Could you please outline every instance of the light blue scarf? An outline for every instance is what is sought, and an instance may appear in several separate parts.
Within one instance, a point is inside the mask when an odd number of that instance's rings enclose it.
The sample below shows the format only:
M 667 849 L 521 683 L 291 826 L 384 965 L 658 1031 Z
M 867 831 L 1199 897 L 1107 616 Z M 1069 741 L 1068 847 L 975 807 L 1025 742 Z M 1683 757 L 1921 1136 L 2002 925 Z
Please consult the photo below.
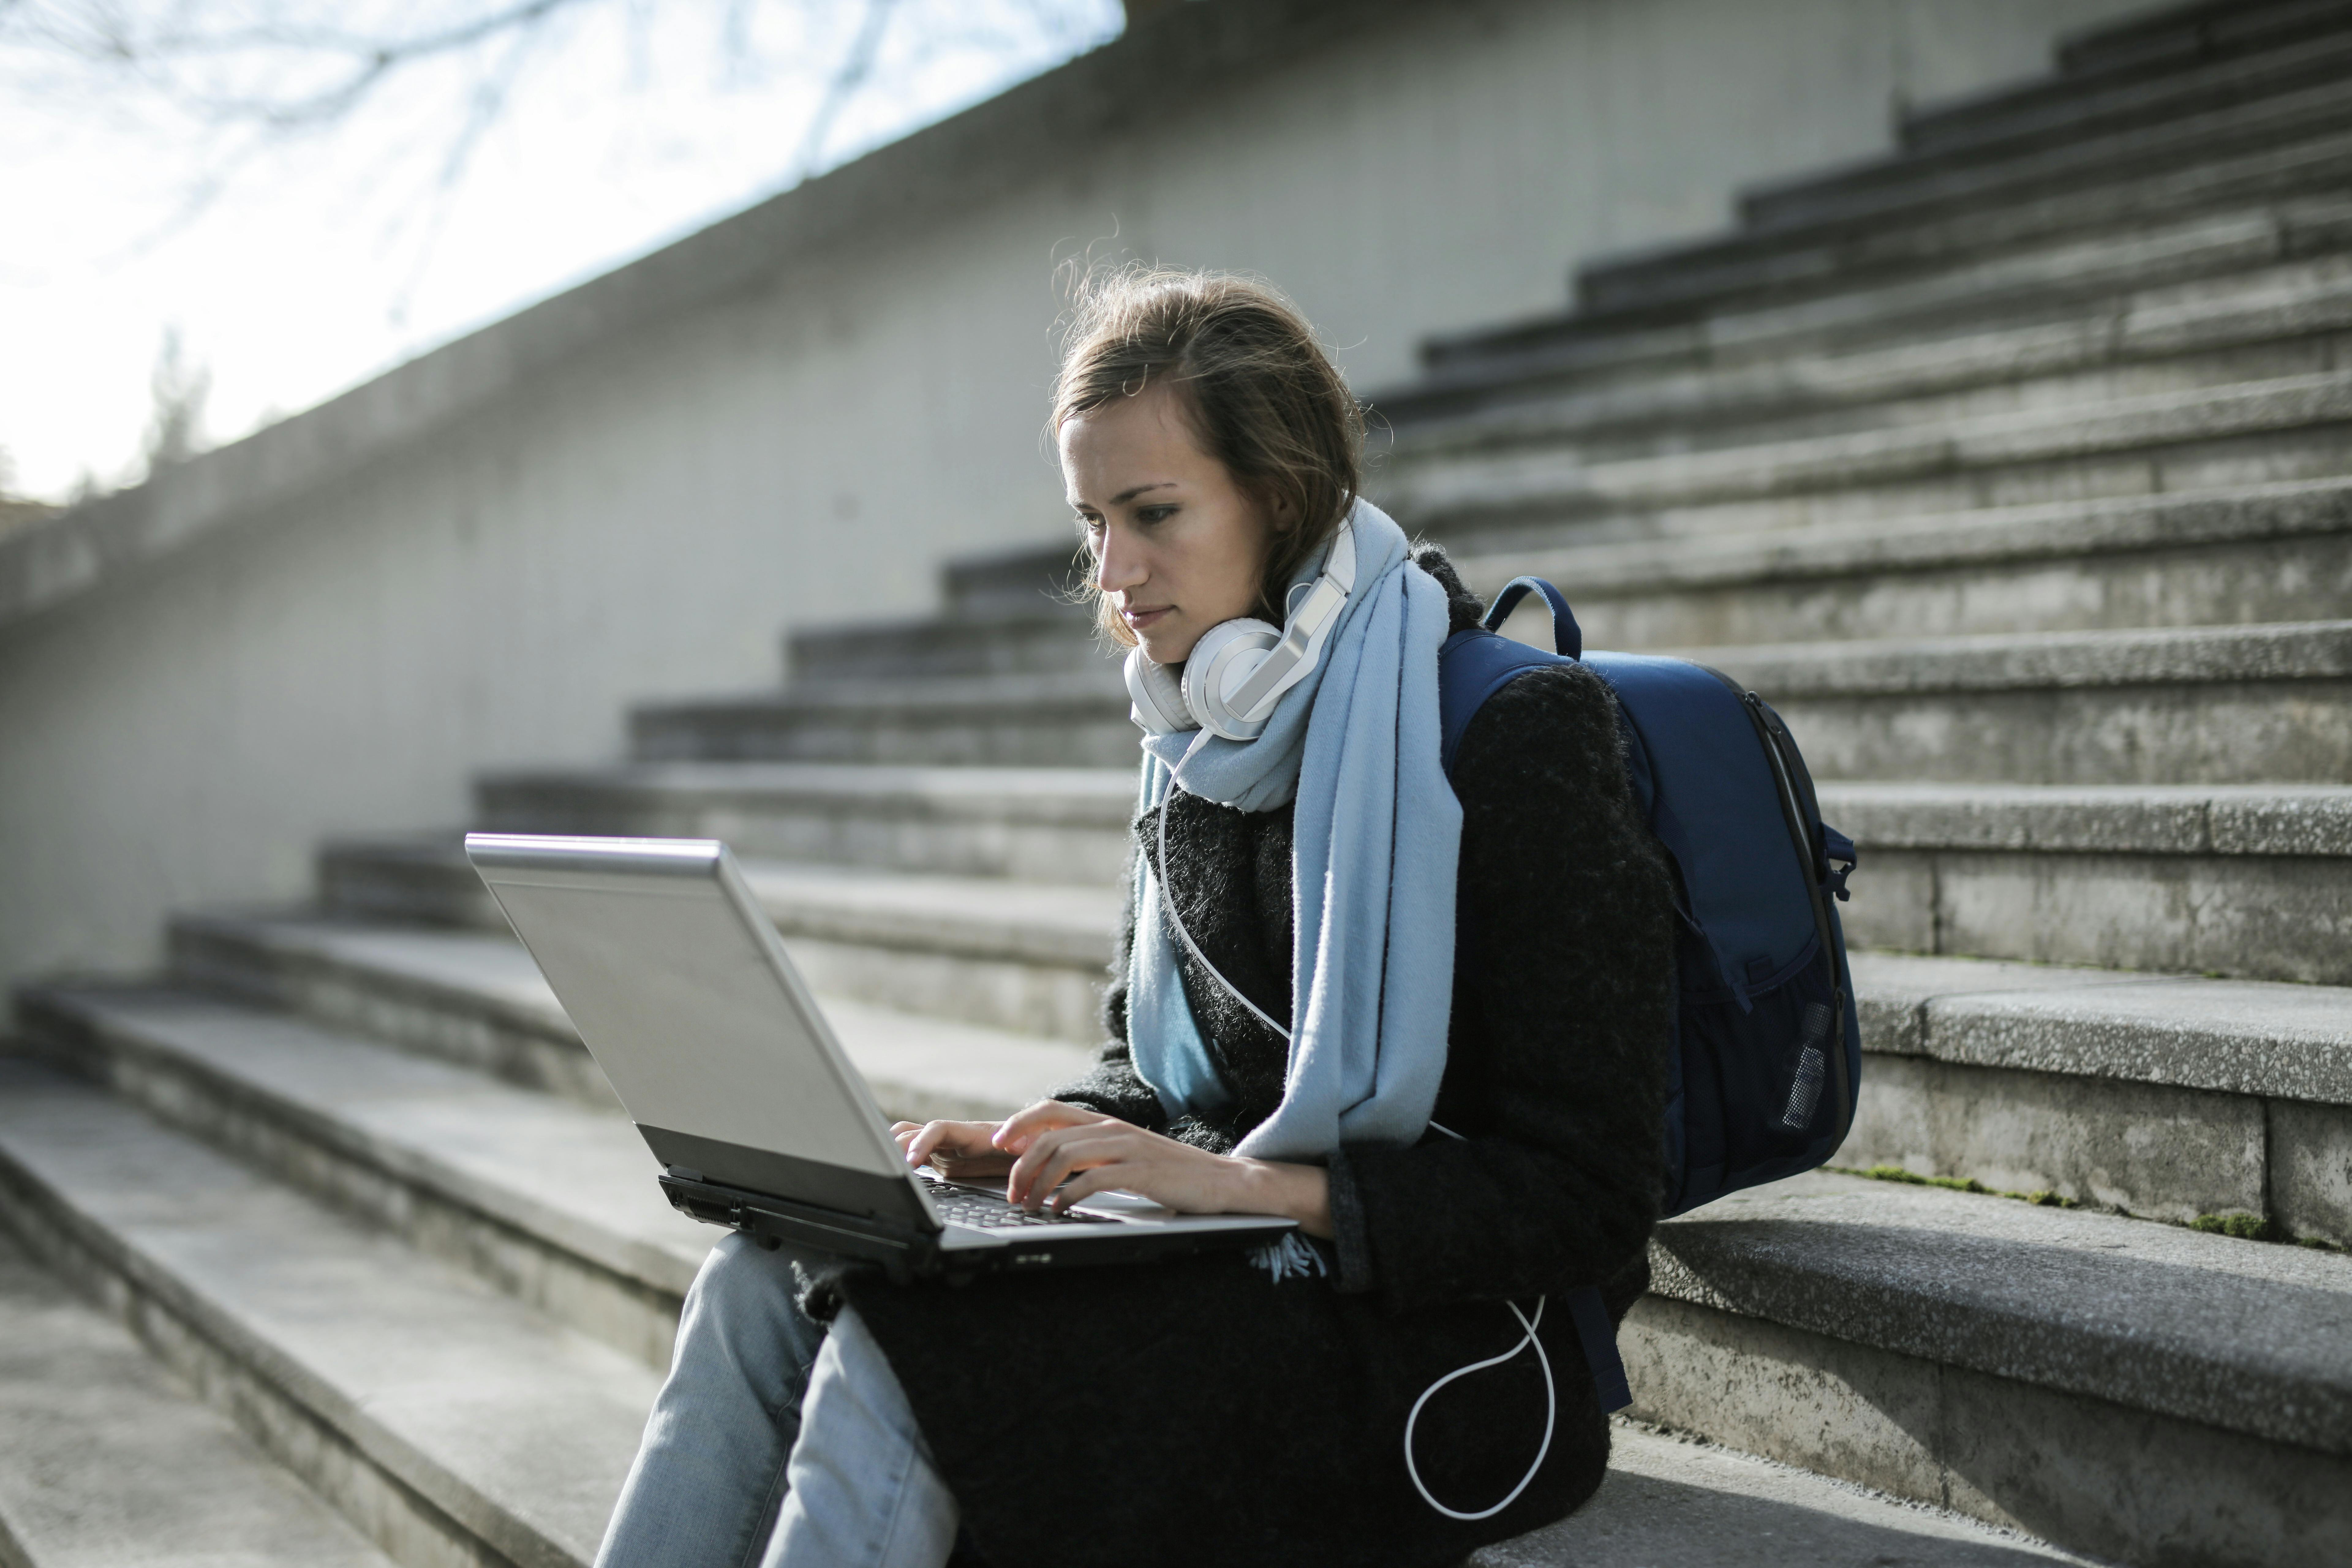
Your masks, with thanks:
M 1270 811 L 1295 798 L 1292 1031 L 1281 1104 L 1236 1149 L 1248 1157 L 1319 1161 L 1345 1143 L 1412 1144 L 1424 1133 L 1446 1062 L 1461 810 L 1440 765 L 1437 651 L 1448 633 L 1448 603 L 1437 582 L 1409 564 L 1403 531 L 1379 509 L 1360 500 L 1353 509 L 1358 581 L 1316 671 L 1284 696 L 1257 740 L 1237 743 L 1202 731 L 1143 739 L 1141 810 L 1161 805 L 1171 787 L 1247 811 Z M 1232 1102 L 1183 995 L 1177 971 L 1178 937 L 1169 930 L 1150 859 L 1139 849 L 1128 1020 L 1133 1063 L 1171 1116 L 1220 1113 Z M 1312 583 L 1322 569 L 1319 557 L 1302 568 L 1293 587 Z

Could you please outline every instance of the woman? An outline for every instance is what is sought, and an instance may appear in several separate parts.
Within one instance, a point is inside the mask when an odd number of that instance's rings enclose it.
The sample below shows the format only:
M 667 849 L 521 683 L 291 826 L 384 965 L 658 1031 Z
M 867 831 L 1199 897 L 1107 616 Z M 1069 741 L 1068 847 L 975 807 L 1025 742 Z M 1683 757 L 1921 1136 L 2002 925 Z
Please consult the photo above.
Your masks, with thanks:
M 959 1179 L 1004 1178 L 1008 1198 L 1035 1209 L 1116 1187 L 1185 1210 L 1290 1215 L 1308 1242 L 1145 1265 L 900 1286 L 868 1269 L 786 1261 L 730 1237 L 688 1295 L 676 1359 L 599 1561 L 611 1564 L 1092 1563 L 1438 1564 L 1567 1515 L 1600 1484 L 1609 1436 L 1573 1327 L 1541 1299 L 1596 1284 L 1617 1319 L 1647 1285 L 1644 1244 L 1657 1210 L 1672 975 L 1671 873 L 1633 806 L 1611 697 L 1580 666 L 1532 671 L 1490 698 L 1465 731 L 1449 780 L 1437 763 L 1435 652 L 1482 611 L 1445 561 L 1358 498 L 1360 413 L 1302 318 L 1265 288 L 1212 275 L 1128 273 L 1094 287 L 1067 343 L 1053 417 L 1067 489 L 1085 533 L 1102 625 L 1144 679 L 1169 678 L 1213 627 L 1249 616 L 1278 624 L 1349 534 L 1355 582 L 1318 659 L 1249 741 L 1193 730 L 1148 734 L 1134 891 L 1091 1073 L 1003 1123 L 900 1124 L 907 1158 Z M 1424 1392 L 1532 1336 L 1533 1351 Z

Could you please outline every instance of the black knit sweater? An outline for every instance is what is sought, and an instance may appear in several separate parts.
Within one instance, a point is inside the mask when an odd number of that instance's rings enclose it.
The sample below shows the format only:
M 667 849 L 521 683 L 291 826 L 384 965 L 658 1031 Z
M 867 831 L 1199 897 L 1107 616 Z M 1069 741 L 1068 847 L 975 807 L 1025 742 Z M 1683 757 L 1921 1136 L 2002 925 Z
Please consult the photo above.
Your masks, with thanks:
M 969 1548 L 994 1564 L 1436 1565 L 1567 1515 L 1600 1484 L 1608 1431 L 1568 1316 L 1555 1298 L 1541 1327 L 1559 1389 L 1558 1426 L 1542 1472 L 1510 1508 L 1481 1523 L 1455 1523 L 1427 1507 L 1407 1479 L 1402 1436 L 1414 1398 L 1446 1372 L 1509 1349 L 1521 1331 L 1500 1303 L 1598 1283 L 1617 1318 L 1647 1286 L 1644 1245 L 1659 1205 L 1666 1053 L 1673 990 L 1670 871 L 1632 804 L 1612 698 L 1595 676 L 1567 667 L 1526 674 L 1489 700 L 1465 734 L 1452 780 L 1464 808 L 1450 1055 L 1434 1117 L 1465 1141 L 1432 1134 L 1413 1148 L 1349 1147 L 1329 1160 L 1333 1277 L 1276 1285 L 1234 1253 L 1139 1266 L 901 1287 L 868 1271 L 838 1279 L 888 1353 L 963 1512 Z M 1291 960 L 1291 812 L 1244 813 L 1177 792 L 1171 796 L 1166 879 L 1195 942 L 1260 1008 L 1287 1022 Z M 1234 1100 L 1228 1120 L 1172 1124 L 1132 1068 L 1125 1038 L 1125 940 L 1105 1005 L 1108 1037 L 1093 1071 L 1055 1097 L 1225 1151 L 1279 1102 L 1286 1049 L 1186 957 L 1184 992 Z M 1463 1512 L 1490 1507 L 1524 1474 L 1542 1433 L 1545 1394 L 1533 1354 L 1454 1383 L 1423 1411 L 1414 1457 L 1433 1494 Z M 1448 588 L 1458 629 L 1479 612 L 1440 554 L 1423 550 L 1415 560 Z

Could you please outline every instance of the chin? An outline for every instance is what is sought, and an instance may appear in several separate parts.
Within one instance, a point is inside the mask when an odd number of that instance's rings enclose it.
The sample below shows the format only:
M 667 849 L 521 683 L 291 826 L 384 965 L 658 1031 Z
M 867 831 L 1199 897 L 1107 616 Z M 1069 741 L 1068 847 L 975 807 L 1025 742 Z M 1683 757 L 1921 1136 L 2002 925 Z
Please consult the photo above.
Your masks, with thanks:
M 1181 664 L 1187 658 L 1199 639 L 1198 635 L 1172 636 L 1144 634 L 1139 637 L 1139 646 L 1146 656 L 1155 663 L 1165 666 Z

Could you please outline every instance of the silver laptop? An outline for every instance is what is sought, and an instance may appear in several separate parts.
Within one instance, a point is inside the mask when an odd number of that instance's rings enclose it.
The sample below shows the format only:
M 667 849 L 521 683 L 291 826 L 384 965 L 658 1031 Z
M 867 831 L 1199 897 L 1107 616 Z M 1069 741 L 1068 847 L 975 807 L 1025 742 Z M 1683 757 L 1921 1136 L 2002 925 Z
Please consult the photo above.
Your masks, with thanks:
M 1296 1223 L 1269 1215 L 1184 1215 L 1129 1194 L 1098 1194 L 1062 1216 L 1029 1215 L 1004 1202 L 1001 1189 L 948 1182 L 908 1168 L 867 1085 L 845 1053 L 724 844 L 717 841 L 470 834 L 466 854 L 530 952 L 659 1163 L 659 1182 L 674 1205 L 695 1218 L 744 1231 L 761 1241 L 879 1260 L 899 1275 L 1125 1261 L 1146 1256 L 1264 1243 Z

